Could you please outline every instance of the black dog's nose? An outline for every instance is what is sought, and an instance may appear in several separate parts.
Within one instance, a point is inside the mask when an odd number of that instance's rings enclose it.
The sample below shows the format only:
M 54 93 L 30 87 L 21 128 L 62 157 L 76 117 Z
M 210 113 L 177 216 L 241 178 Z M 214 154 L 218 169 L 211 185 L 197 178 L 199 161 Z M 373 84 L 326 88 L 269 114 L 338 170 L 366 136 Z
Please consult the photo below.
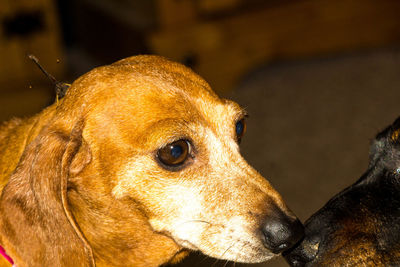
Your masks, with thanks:
M 290 248 L 303 238 L 304 234 L 304 230 L 303 226 L 299 220 L 287 217 L 287 216 L 282 214 L 281 216 L 268 218 L 262 228 L 264 246 L 273 252 L 273 253 L 278 254 Z

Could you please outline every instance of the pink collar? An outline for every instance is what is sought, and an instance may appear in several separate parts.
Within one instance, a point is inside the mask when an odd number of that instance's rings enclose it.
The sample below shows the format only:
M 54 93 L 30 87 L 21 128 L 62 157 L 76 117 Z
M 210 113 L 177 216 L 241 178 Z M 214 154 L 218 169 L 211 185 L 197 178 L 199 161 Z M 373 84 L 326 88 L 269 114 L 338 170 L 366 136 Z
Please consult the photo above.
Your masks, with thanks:
M 13 265 L 14 263 L 10 256 L 8 256 L 5 250 L 1 245 L 0 248 L 0 254 L 8 261 Z

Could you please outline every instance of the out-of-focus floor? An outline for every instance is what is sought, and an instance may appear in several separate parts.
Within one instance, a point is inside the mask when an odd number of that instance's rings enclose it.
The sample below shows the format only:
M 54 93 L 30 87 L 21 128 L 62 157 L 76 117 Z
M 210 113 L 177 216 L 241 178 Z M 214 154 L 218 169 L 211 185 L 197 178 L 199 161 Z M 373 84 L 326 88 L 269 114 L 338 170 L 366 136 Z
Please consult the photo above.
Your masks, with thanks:
M 336 193 L 359 178 L 367 166 L 369 143 L 376 133 L 400 116 L 400 49 L 384 50 L 302 61 L 273 64 L 260 68 L 247 76 L 234 92 L 227 96 L 239 102 L 249 113 L 247 132 L 241 146 L 244 157 L 274 185 L 292 209 L 303 221 L 319 208 Z M 42 92 L 41 86 L 34 86 L 33 90 L 27 87 L 23 94 L 9 94 L 0 98 L 0 120 L 8 118 L 13 114 L 22 115 L 34 113 L 51 101 L 48 93 L 35 93 L 35 89 Z M 233 264 L 206 258 L 202 255 L 196 255 L 175 266 L 233 266 Z M 250 266 L 287 266 L 281 258 L 268 263 Z M 43 87 L 52 88 L 44 82 Z M 239 267 L 248 265 L 235 264 Z

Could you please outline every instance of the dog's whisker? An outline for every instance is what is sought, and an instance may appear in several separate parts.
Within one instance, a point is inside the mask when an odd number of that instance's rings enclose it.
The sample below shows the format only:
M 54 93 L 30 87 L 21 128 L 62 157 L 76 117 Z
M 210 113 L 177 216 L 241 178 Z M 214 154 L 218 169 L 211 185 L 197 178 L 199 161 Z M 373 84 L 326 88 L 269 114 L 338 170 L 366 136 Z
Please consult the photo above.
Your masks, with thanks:
M 234 244 L 235 246 L 235 242 L 234 242 L 218 257 L 221 258 L 222 258 L 229 249 L 233 247 Z M 218 262 L 219 260 L 220 259 L 216 259 L 216 260 L 212 266 L 211 267 L 215 266 Z M 226 266 L 226 262 L 224 265 L 224 267 Z
M 219 259 L 214 260 L 216 261 L 210 266 L 212 267 L 216 266 L 216 265 L 219 261 Z
M 236 266 L 237 259 L 237 255 L 236 255 L 232 265 L 234 267 Z
M 201 266 L 202 263 L 206 260 L 210 258 L 209 256 L 203 254 L 203 259 L 196 264 L 196 266 Z
M 208 259 L 210 259 L 212 258 L 204 254 L 202 255 L 204 256 L 202 260 L 197 263 L 196 266 L 203 266 L 201 264 Z
M 183 225 L 183 224 L 190 223 L 197 223 L 195 222 L 203 223 L 211 225 L 213 224 L 209 222 L 204 220 L 198 219 L 194 219 L 192 220 L 185 221 L 183 222 L 178 224 L 176 227 L 179 227 Z
M 221 255 L 220 258 L 222 258 L 228 250 L 232 248 L 235 244 L 237 242 L 233 242 Z

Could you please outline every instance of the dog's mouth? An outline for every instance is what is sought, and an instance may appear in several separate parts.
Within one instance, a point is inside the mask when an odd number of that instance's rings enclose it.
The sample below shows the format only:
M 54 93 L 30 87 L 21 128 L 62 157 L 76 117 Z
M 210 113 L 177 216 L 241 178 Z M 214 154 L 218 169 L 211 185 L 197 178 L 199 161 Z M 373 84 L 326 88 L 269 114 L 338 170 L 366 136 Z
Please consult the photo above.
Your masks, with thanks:
M 181 247 L 195 251 L 199 251 L 208 256 L 218 259 L 246 263 L 257 263 L 266 261 L 274 257 L 277 254 L 274 254 L 263 245 L 262 240 L 255 235 L 250 233 L 244 226 L 242 229 L 231 227 L 221 224 L 215 224 L 202 220 L 190 220 L 177 225 L 171 235 L 171 236 Z M 201 229 L 199 232 L 199 226 Z
M 154 218 L 149 221 L 155 231 L 163 233 L 175 241 L 180 247 L 194 251 L 199 251 L 208 256 L 219 259 L 245 263 L 257 263 L 266 261 L 292 247 L 302 239 L 304 234 L 304 228 L 300 221 L 295 217 L 278 210 L 273 211 L 270 207 L 268 215 L 263 214 L 247 213 L 229 214 L 232 216 L 213 215 L 214 221 L 203 217 L 205 214 L 192 212 L 194 216 L 191 218 L 175 216 L 166 221 L 164 217 L 158 219 Z M 190 213 L 188 212 L 181 212 L 181 215 Z

